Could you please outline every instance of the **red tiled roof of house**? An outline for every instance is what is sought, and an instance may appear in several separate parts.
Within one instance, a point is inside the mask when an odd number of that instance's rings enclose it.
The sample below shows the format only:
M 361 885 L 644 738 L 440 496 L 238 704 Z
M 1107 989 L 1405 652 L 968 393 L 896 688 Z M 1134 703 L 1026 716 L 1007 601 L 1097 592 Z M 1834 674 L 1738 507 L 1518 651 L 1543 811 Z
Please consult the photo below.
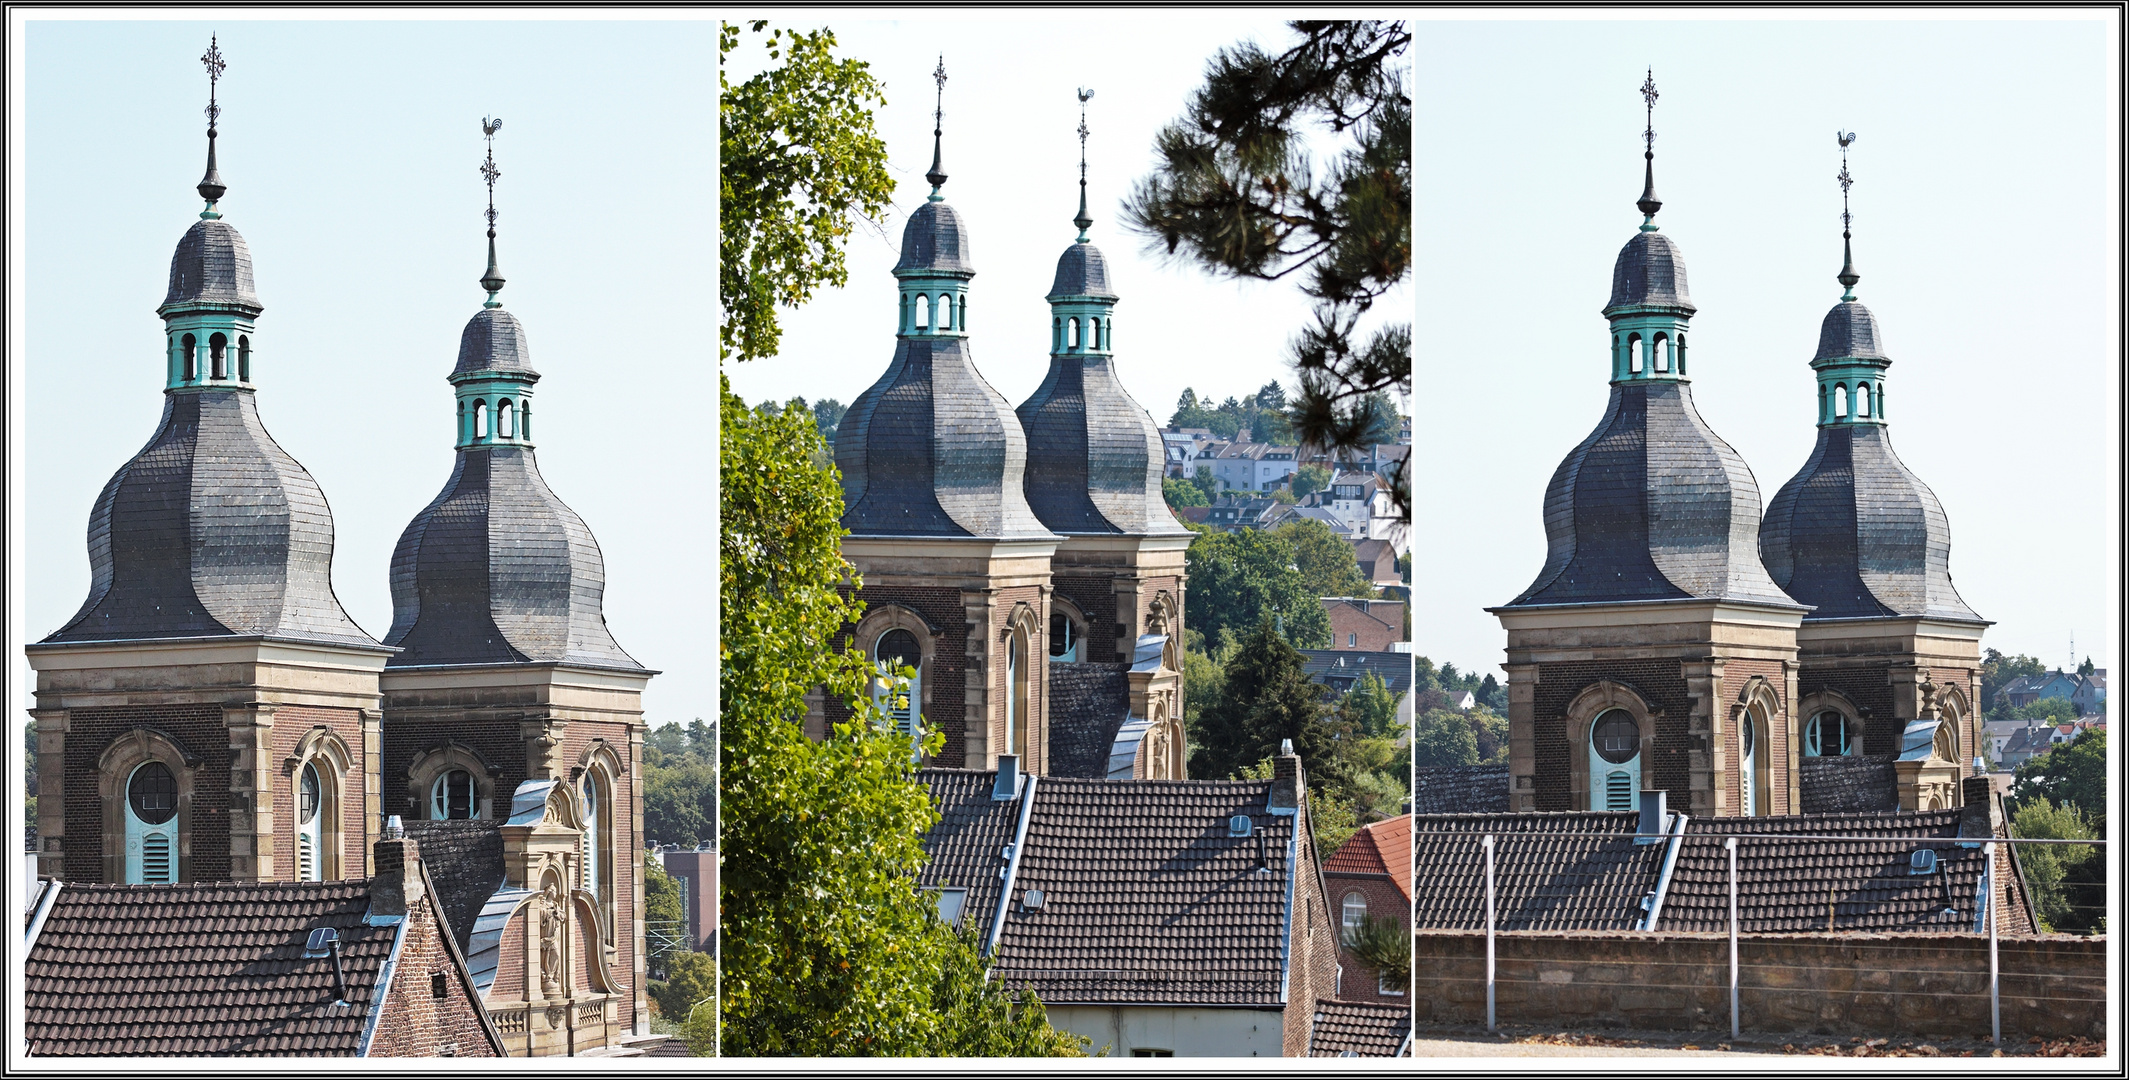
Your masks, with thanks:
M 1365 826 L 1342 844 L 1324 863 L 1324 873 L 1387 874 L 1409 902 L 1412 894 L 1411 859 L 1411 815 L 1401 815 Z

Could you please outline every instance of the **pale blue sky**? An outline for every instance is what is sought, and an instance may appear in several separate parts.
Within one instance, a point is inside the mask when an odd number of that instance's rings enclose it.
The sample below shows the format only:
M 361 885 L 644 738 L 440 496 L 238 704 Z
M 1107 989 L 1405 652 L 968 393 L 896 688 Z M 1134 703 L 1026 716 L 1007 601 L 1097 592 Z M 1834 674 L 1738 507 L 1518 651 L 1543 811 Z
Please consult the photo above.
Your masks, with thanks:
M 1939 495 L 1951 523 L 1950 572 L 1965 601 L 1995 624 L 1983 644 L 2061 664 L 2075 633 L 2077 653 L 2110 664 L 2119 593 L 2119 124 L 2112 15 L 2056 21 L 1832 21 L 1788 20 L 1425 22 L 1418 28 L 1418 349 L 1416 649 L 1467 669 L 1497 672 L 1505 637 L 1485 606 L 1504 604 L 1530 584 L 1543 562 L 1542 493 L 1556 463 L 1599 421 L 1607 395 L 1606 299 L 1612 260 L 1640 223 L 1644 70 L 1651 65 L 1661 94 L 1654 117 L 1659 224 L 1684 250 L 1694 302 L 1693 395 L 1703 416 L 1749 463 L 1766 500 L 1805 463 L 1816 434 L 1812 358 L 1820 320 L 1842 292 L 1838 128 L 1861 135 L 1850 156 L 1858 296 L 1879 317 L 1890 357 L 1890 433 L 1900 458 Z
M 540 21 L 251 21 L 235 17 L 204 21 L 27 21 L 24 107 L 25 269 L 12 362 L 25 379 L 20 549 L 26 588 L 12 592 L 19 634 L 35 641 L 71 617 L 89 588 L 85 525 L 100 487 L 153 433 L 162 404 L 161 301 L 173 247 L 199 213 L 207 82 L 198 59 L 215 31 L 229 66 L 221 84 L 220 171 L 230 190 L 219 207 L 248 240 L 264 310 L 257 333 L 259 409 L 269 432 L 319 480 L 335 514 L 335 591 L 361 627 L 380 637 L 392 621 L 387 568 L 401 529 L 441 488 L 453 467 L 451 370 L 462 325 L 481 306 L 484 245 L 481 118 L 505 119 L 496 147 L 503 302 L 526 324 L 539 383 L 539 463 L 549 483 L 599 537 L 608 576 L 604 610 L 617 641 L 644 665 L 660 670 L 643 701 L 652 724 L 714 715 L 714 542 L 709 480 L 714 468 L 714 22 Z M 29 705 L 27 665 L 14 649 L 15 707 Z

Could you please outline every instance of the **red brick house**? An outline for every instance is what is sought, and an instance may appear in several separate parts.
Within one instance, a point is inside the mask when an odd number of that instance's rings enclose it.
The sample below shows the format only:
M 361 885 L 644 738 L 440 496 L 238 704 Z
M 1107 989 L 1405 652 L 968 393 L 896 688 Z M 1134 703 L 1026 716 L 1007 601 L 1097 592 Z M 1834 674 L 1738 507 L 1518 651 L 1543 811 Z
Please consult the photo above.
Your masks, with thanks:
M 363 880 L 189 883 L 134 885 L 41 880 L 28 917 L 23 1008 L 29 1056 L 206 1056 L 503 1057 L 504 1042 L 480 1005 L 464 957 L 441 916 L 439 899 L 413 840 L 387 837 L 375 846 L 376 876 Z
M 1365 826 L 1345 841 L 1324 863 L 1323 872 L 1327 900 L 1342 939 L 1370 919 L 1393 919 L 1404 925 L 1409 921 L 1412 903 L 1411 816 L 1403 815 Z M 1340 946 L 1342 974 L 1338 998 L 1343 1001 L 1408 1005 L 1405 981 L 1401 974 L 1383 979 Z
M 1404 604 L 1400 601 L 1336 597 L 1325 597 L 1323 602 L 1331 627 L 1333 649 L 1378 652 L 1389 652 L 1393 644 L 1405 641 Z

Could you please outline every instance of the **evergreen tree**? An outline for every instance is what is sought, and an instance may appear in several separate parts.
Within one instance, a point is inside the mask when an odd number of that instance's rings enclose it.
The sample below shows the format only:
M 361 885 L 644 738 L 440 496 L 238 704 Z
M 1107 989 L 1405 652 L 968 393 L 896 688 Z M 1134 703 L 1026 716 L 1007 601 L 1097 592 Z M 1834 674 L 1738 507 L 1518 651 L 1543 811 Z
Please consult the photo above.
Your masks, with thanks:
M 1348 731 L 1348 723 L 1335 717 L 1323 700 L 1323 688 L 1307 676 L 1304 657 L 1275 630 L 1271 620 L 1266 617 L 1239 640 L 1223 668 L 1224 679 L 1217 700 L 1201 711 L 1199 728 L 1203 741 L 1193 749 L 1190 775 L 1209 778 L 1226 777 L 1277 753 L 1283 740 L 1291 740 L 1307 772 L 1311 789 L 1337 789 L 1348 779 L 1335 752 L 1337 739 Z

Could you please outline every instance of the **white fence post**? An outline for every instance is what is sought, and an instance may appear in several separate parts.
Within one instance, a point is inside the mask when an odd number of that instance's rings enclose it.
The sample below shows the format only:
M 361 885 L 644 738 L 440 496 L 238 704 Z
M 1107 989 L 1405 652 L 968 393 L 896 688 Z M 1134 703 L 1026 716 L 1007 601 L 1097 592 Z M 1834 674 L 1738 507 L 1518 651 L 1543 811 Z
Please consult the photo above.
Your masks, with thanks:
M 1737 838 L 1733 836 L 1726 839 L 1729 875 L 1729 976 L 1731 1032 L 1733 1042 L 1740 1038 L 1739 988 L 1738 907 Z
M 1495 837 L 1489 834 L 1483 838 L 1486 875 L 1485 885 L 1486 907 L 1486 1001 L 1487 1027 L 1489 1031 L 1497 1030 L 1496 999 L 1495 908 Z
M 1998 959 L 1998 923 L 1996 909 L 1997 880 L 1996 875 L 1996 842 L 1990 841 L 1983 846 L 1986 860 L 1987 889 L 1984 894 L 1984 901 L 1987 905 L 1987 922 L 1989 930 L 1989 987 L 1991 1002 L 1992 1043 L 2001 1046 L 2000 1001 L 2000 989 Z

